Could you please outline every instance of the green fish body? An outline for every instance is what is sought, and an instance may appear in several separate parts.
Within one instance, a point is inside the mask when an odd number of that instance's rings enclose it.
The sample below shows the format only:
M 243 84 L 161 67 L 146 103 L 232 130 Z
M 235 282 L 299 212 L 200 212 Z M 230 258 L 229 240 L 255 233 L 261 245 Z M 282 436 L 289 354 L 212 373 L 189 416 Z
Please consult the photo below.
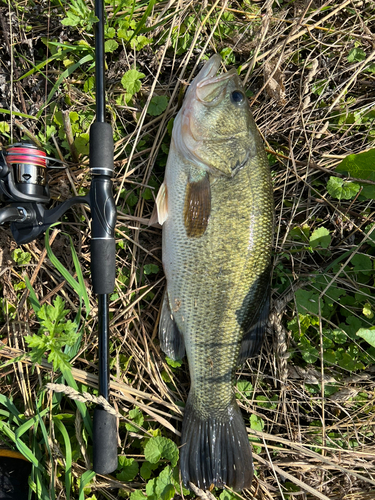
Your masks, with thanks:
M 245 426 L 233 392 L 233 380 L 236 367 L 247 358 L 256 354 L 261 345 L 269 308 L 271 250 L 273 229 L 273 192 L 267 158 L 239 78 L 235 70 L 216 77 L 221 61 L 220 56 L 216 55 L 209 60 L 188 89 L 183 105 L 175 120 L 164 182 L 157 199 L 158 217 L 163 226 L 163 262 L 167 283 L 159 327 L 160 347 L 171 359 L 181 359 L 186 351 L 189 364 L 191 387 L 184 415 L 180 454 L 180 465 L 185 485 L 191 482 L 202 488 L 227 485 L 237 490 L 250 487 L 253 474 L 251 450 Z

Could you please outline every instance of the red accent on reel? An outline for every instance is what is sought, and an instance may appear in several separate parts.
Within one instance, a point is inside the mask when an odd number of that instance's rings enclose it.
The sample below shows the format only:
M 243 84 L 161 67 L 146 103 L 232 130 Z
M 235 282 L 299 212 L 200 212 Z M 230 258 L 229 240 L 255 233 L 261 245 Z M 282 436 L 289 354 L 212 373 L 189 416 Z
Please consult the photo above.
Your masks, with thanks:
M 42 167 L 47 167 L 47 161 L 46 154 L 44 151 L 32 148 L 27 148 L 16 146 L 7 148 L 6 160 L 8 164 L 17 164 L 21 163 L 25 164 L 30 164 Z

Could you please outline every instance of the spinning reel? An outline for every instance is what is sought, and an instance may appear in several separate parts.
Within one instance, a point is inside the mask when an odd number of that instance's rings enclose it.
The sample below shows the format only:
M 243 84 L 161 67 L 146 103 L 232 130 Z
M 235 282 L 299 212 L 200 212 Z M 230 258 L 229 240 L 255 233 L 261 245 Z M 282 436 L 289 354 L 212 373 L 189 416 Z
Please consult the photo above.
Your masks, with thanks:
M 11 230 L 15 241 L 19 244 L 27 243 L 35 239 L 47 229 L 51 224 L 55 222 L 73 205 L 77 203 L 84 203 L 89 204 L 89 196 L 72 198 L 48 211 L 45 207 L 51 200 L 48 182 L 47 169 L 50 161 L 64 163 L 46 156 L 46 153 L 32 144 L 26 143 L 17 143 L 0 151 L 0 202 L 7 204 L 4 208 L 0 208 L 0 225 L 6 222 L 11 223 Z

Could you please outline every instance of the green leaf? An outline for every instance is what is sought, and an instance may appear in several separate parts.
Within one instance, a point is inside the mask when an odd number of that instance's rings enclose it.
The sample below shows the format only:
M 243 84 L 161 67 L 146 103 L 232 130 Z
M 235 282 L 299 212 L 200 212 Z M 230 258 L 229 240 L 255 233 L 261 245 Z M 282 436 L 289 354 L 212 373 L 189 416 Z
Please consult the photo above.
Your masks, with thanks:
M 362 190 L 360 194 L 360 195 L 366 199 L 373 200 L 375 200 L 375 185 L 371 185 L 363 184 L 362 186 Z
M 107 40 L 105 43 L 105 52 L 107 53 L 111 53 L 113 52 L 118 48 L 119 44 L 114 40 Z
M 9 122 L 1 121 L 0 122 L 0 133 L 5 134 L 9 132 L 10 132 L 10 127 L 8 123 Z
M 156 480 L 156 485 L 155 490 L 157 497 L 163 500 L 172 500 L 176 492 L 175 487 L 173 483 L 173 471 L 171 467 L 167 466 L 159 475 Z
M 372 274 L 372 260 L 367 255 L 356 253 L 352 258 L 350 262 L 350 264 L 354 266 L 354 272 L 359 273 L 357 272 L 361 272 L 365 274 L 370 275 Z
M 361 48 L 357 47 L 354 47 L 349 53 L 347 57 L 348 62 L 353 62 L 357 61 L 358 62 L 362 61 L 366 59 L 366 54 Z
M 129 207 L 132 207 L 137 204 L 138 200 L 139 199 L 137 194 L 136 193 L 132 191 L 128 191 L 124 189 L 124 190 L 121 191 L 120 197 L 125 200 Z
M 362 324 L 361 320 L 355 316 L 350 315 L 346 320 L 346 323 L 339 323 L 339 328 L 343 329 L 352 340 L 356 339 L 356 335 L 357 331 L 361 328 Z
M 87 470 L 87 471 L 83 473 L 80 479 L 79 496 L 79 500 L 84 500 L 85 496 L 84 489 L 89 482 L 96 476 L 95 472 L 90 470 Z M 139 499 L 135 499 L 133 500 L 137 500 Z
M 360 179 L 364 179 L 375 180 L 375 149 L 372 149 L 365 152 L 357 154 L 353 154 L 349 155 L 343 159 L 335 169 L 338 172 L 345 172 L 349 174 L 353 177 Z
M 60 296 L 57 296 L 52 305 L 43 304 L 38 310 L 37 315 L 41 325 L 38 333 L 31 336 L 26 336 L 25 340 L 31 349 L 30 356 L 34 363 L 39 363 L 43 357 L 45 352 L 50 351 L 47 360 L 52 363 L 55 371 L 60 370 L 64 368 L 71 369 L 69 362 L 69 356 L 61 351 L 64 346 L 71 346 L 76 342 L 79 335 L 77 332 L 77 325 L 70 320 L 66 321 L 65 316 L 69 311 L 64 309 L 65 303 Z
M 371 64 L 364 69 L 365 72 L 375 73 L 375 63 L 373 63 Z
M 296 291 L 295 296 L 298 312 L 300 314 L 305 315 L 311 313 L 318 315 L 319 311 L 319 296 L 315 291 L 309 290 L 300 289 Z
M 35 120 L 37 120 L 37 117 L 30 115 L 24 114 L 26 113 L 17 112 L 12 110 L 12 111 L 9 110 L 4 108 L 0 108 L 0 113 L 5 114 L 22 117 L 25 118 Z M 20 79 L 21 81 L 21 78 Z
M 155 264 L 146 264 L 144 267 L 144 274 L 148 275 L 151 274 L 157 274 L 159 271 L 159 267 Z
M 287 323 L 288 328 L 293 332 L 296 339 L 298 339 L 305 334 L 308 329 L 311 325 L 315 325 L 320 322 L 314 317 L 307 314 L 303 314 L 299 313 L 298 318 L 296 317 L 291 320 Z M 313 292 L 308 292 L 309 296 Z M 304 301 L 302 298 L 300 300 Z
M 327 190 L 330 195 L 334 198 L 341 200 L 341 199 L 348 200 L 354 198 L 360 189 L 360 185 L 356 183 L 352 182 L 345 181 L 342 179 L 335 177 L 330 177 L 330 178 L 327 184 Z
M 0 420 L 0 432 L 7 437 L 12 440 L 17 447 L 18 451 L 32 463 L 33 463 L 34 467 L 44 469 L 41 465 L 33 452 L 28 448 L 26 444 L 16 438 L 15 434 L 6 422 Z
M 147 499 L 150 500 L 159 500 L 156 493 L 156 484 L 157 478 L 152 478 L 154 479 L 149 480 L 146 485 L 146 489 Z
M 167 364 L 173 368 L 178 368 L 182 366 L 182 360 L 174 360 L 166 356 L 166 360 Z
M 233 492 L 232 492 L 228 490 L 223 490 L 219 497 L 220 500 L 238 500 L 240 497 Z
M 89 153 L 89 134 L 85 132 L 84 133 L 77 135 L 74 140 L 74 144 L 77 150 L 77 152 L 83 155 L 88 155 Z
M 251 429 L 258 431 L 262 431 L 265 425 L 263 419 L 259 417 L 256 415 L 252 414 L 250 417 L 250 425 Z
M 356 335 L 362 338 L 368 342 L 372 347 L 375 347 L 375 327 L 370 327 L 372 328 L 360 328 L 356 333 Z
M 159 436 L 150 439 L 147 443 L 145 447 L 145 458 L 151 463 L 155 463 L 159 462 L 161 458 L 169 459 L 173 467 L 176 466 L 179 456 L 179 452 L 177 447 L 175 443 L 169 439 L 164 437 Z
M 327 363 L 331 364 L 335 364 L 336 362 L 336 358 L 335 351 L 332 349 L 325 349 L 323 353 L 323 360 Z
M 72 484 L 72 451 L 70 437 L 67 430 L 63 424 L 59 419 L 54 417 L 53 420 L 55 426 L 62 434 L 65 446 L 65 491 L 67 500 L 70 500 L 70 495 Z
M 87 292 L 86 286 L 83 279 L 82 272 L 79 265 L 78 257 L 75 251 L 72 239 L 68 234 L 73 261 L 75 266 L 75 270 L 77 274 L 78 282 L 73 278 L 69 272 L 60 262 L 54 254 L 49 244 L 49 234 L 50 228 L 54 226 L 53 224 L 51 227 L 46 230 L 45 237 L 45 245 L 47 252 L 48 257 L 56 268 L 65 279 L 76 292 L 79 298 L 83 297 L 86 309 L 87 315 L 90 310 L 90 303 Z
M 149 17 L 156 2 L 156 0 L 149 0 L 148 3 L 147 7 L 142 17 L 136 26 L 133 34 L 130 40 L 140 33 L 143 27 L 146 23 L 148 17 Z
M 133 30 L 129 30 L 126 28 L 120 28 L 117 32 L 118 39 L 119 38 L 126 40 L 129 40 L 132 35 L 134 32 Z
M 144 78 L 146 75 L 140 72 L 139 72 L 135 69 L 131 69 L 126 72 L 123 76 L 121 80 L 121 83 L 124 88 L 129 94 L 133 95 L 139 91 L 141 87 L 141 82 L 140 80 Z
M 152 190 L 150 188 L 146 188 L 142 194 L 142 198 L 146 200 L 152 200 L 153 198 Z
M 71 5 L 69 10 L 65 13 L 67 17 L 60 22 L 65 26 L 70 26 L 74 27 L 79 25 L 85 27 L 91 28 L 93 23 L 98 22 L 98 18 L 97 18 L 92 10 L 89 10 L 84 1 L 85 0 L 70 0 Z
M 339 329 L 334 329 L 332 332 L 332 338 L 336 344 L 343 344 L 348 340 L 347 337 L 347 336 L 343 330 Z
M 40 310 L 41 306 L 36 295 L 34 290 L 27 276 L 25 276 L 25 282 L 27 287 L 29 291 L 30 297 L 30 301 L 32 306 L 35 313 L 38 314 L 39 310 Z
M 130 43 L 131 48 L 132 48 L 138 51 L 145 47 L 145 46 L 150 44 L 154 41 L 153 40 L 152 38 L 148 38 L 142 35 L 139 35 L 132 39 Z
M 92 76 L 91 76 L 87 78 L 84 83 L 84 92 L 89 92 L 94 89 L 95 85 L 95 78 Z
M 138 463 L 132 458 L 128 459 L 125 457 L 119 457 L 119 463 L 121 463 L 122 470 L 121 472 L 116 474 L 116 478 L 122 481 L 126 482 L 133 481 L 136 476 L 137 476 L 139 468 Z
M 116 30 L 112 27 L 105 26 L 105 36 L 108 38 L 114 38 L 116 34 Z
M 142 413 L 139 408 L 134 408 L 133 410 L 129 411 L 129 419 L 134 421 L 137 425 L 142 426 L 144 422 L 144 418 Z M 139 429 L 133 425 L 129 424 L 131 423 L 126 423 L 125 426 L 128 431 L 133 432 L 139 432 Z
M 61 20 L 61 24 L 65 26 L 70 26 L 74 27 L 78 25 L 80 22 L 80 17 L 73 14 L 73 13 L 68 11 L 67 13 L 67 17 Z
M 13 286 L 13 287 L 15 291 L 19 291 L 26 288 L 26 286 L 24 282 L 22 281 L 18 283 L 14 283 Z
M 144 500 L 148 498 L 141 490 L 134 490 L 130 495 L 130 500 Z
M 151 464 L 150 462 L 146 461 L 144 462 L 143 462 L 141 467 L 140 470 L 140 475 L 141 475 L 143 479 L 147 480 L 150 479 L 152 471 L 158 468 L 159 464 Z
M 372 319 L 374 316 L 374 314 L 372 310 L 371 304 L 368 302 L 366 302 L 363 307 L 362 312 L 368 319 Z
M 168 105 L 168 97 L 164 95 L 162 96 L 153 96 L 150 102 L 147 112 L 149 114 L 152 116 L 157 116 L 164 112 L 166 109 Z
M 69 116 L 71 123 L 77 123 L 75 122 L 79 121 L 79 114 L 77 112 L 73 111 L 69 113 Z
M 319 353 L 317 349 L 311 345 L 310 341 L 305 337 L 302 337 L 300 342 L 298 345 L 301 351 L 302 357 L 307 363 L 311 363 L 311 364 L 316 362 L 319 356 Z
M 323 227 L 321 227 L 315 230 L 314 230 L 309 240 L 312 248 L 315 248 L 319 246 L 326 249 L 330 245 L 331 241 L 331 237 L 329 233 L 329 230 Z
M 23 252 L 22 248 L 18 248 L 11 252 L 11 255 L 16 264 L 20 266 L 25 265 L 29 263 L 31 259 L 31 254 L 28 252 Z
M 253 387 L 252 383 L 246 380 L 239 380 L 236 385 L 237 387 L 238 393 L 236 393 L 236 398 L 241 399 L 244 397 L 247 398 L 251 398 L 253 391 Z
M 345 352 L 342 354 L 342 358 L 338 360 L 338 363 L 340 367 L 345 369 L 349 371 L 355 371 L 361 369 L 365 368 L 364 367 L 363 363 L 360 362 L 353 358 L 353 357 L 350 352 Z
M 167 127 L 167 131 L 170 136 L 172 135 L 172 133 L 174 122 L 174 118 L 171 118 L 168 122 Z

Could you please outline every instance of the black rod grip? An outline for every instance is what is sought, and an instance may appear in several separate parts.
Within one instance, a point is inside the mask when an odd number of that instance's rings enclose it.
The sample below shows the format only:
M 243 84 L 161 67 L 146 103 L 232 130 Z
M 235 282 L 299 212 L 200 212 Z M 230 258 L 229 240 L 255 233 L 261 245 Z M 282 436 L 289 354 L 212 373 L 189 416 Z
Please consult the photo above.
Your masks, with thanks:
M 91 263 L 92 281 L 94 293 L 99 295 L 106 294 L 110 294 L 113 292 L 115 283 L 116 267 L 115 261 L 116 257 L 116 247 L 114 238 L 110 239 L 92 239 L 90 248 L 91 254 Z
M 93 441 L 93 459 L 95 472 L 105 474 L 113 472 L 117 467 L 117 417 L 109 413 L 99 405 L 94 412 Z M 109 401 L 109 384 L 110 380 L 109 361 L 109 307 L 107 295 L 98 295 L 98 334 L 99 356 L 99 394 Z
M 106 175 L 112 177 L 114 169 L 114 146 L 112 126 L 109 123 L 95 122 L 90 126 L 90 136 L 89 147 L 90 169 L 92 174 Z
M 114 234 L 116 219 L 116 209 L 112 191 L 113 159 L 114 151 L 112 128 L 110 124 L 95 122 L 90 129 L 90 168 L 92 175 L 90 194 L 90 202 L 92 217 L 91 267 L 94 293 L 99 294 L 110 294 L 114 290 L 116 266 L 115 261 L 116 252 Z
M 101 407 L 96 407 L 94 411 L 93 440 L 93 468 L 96 473 L 103 474 L 108 474 L 113 472 L 118 466 L 117 441 L 117 417 L 109 413 Z

